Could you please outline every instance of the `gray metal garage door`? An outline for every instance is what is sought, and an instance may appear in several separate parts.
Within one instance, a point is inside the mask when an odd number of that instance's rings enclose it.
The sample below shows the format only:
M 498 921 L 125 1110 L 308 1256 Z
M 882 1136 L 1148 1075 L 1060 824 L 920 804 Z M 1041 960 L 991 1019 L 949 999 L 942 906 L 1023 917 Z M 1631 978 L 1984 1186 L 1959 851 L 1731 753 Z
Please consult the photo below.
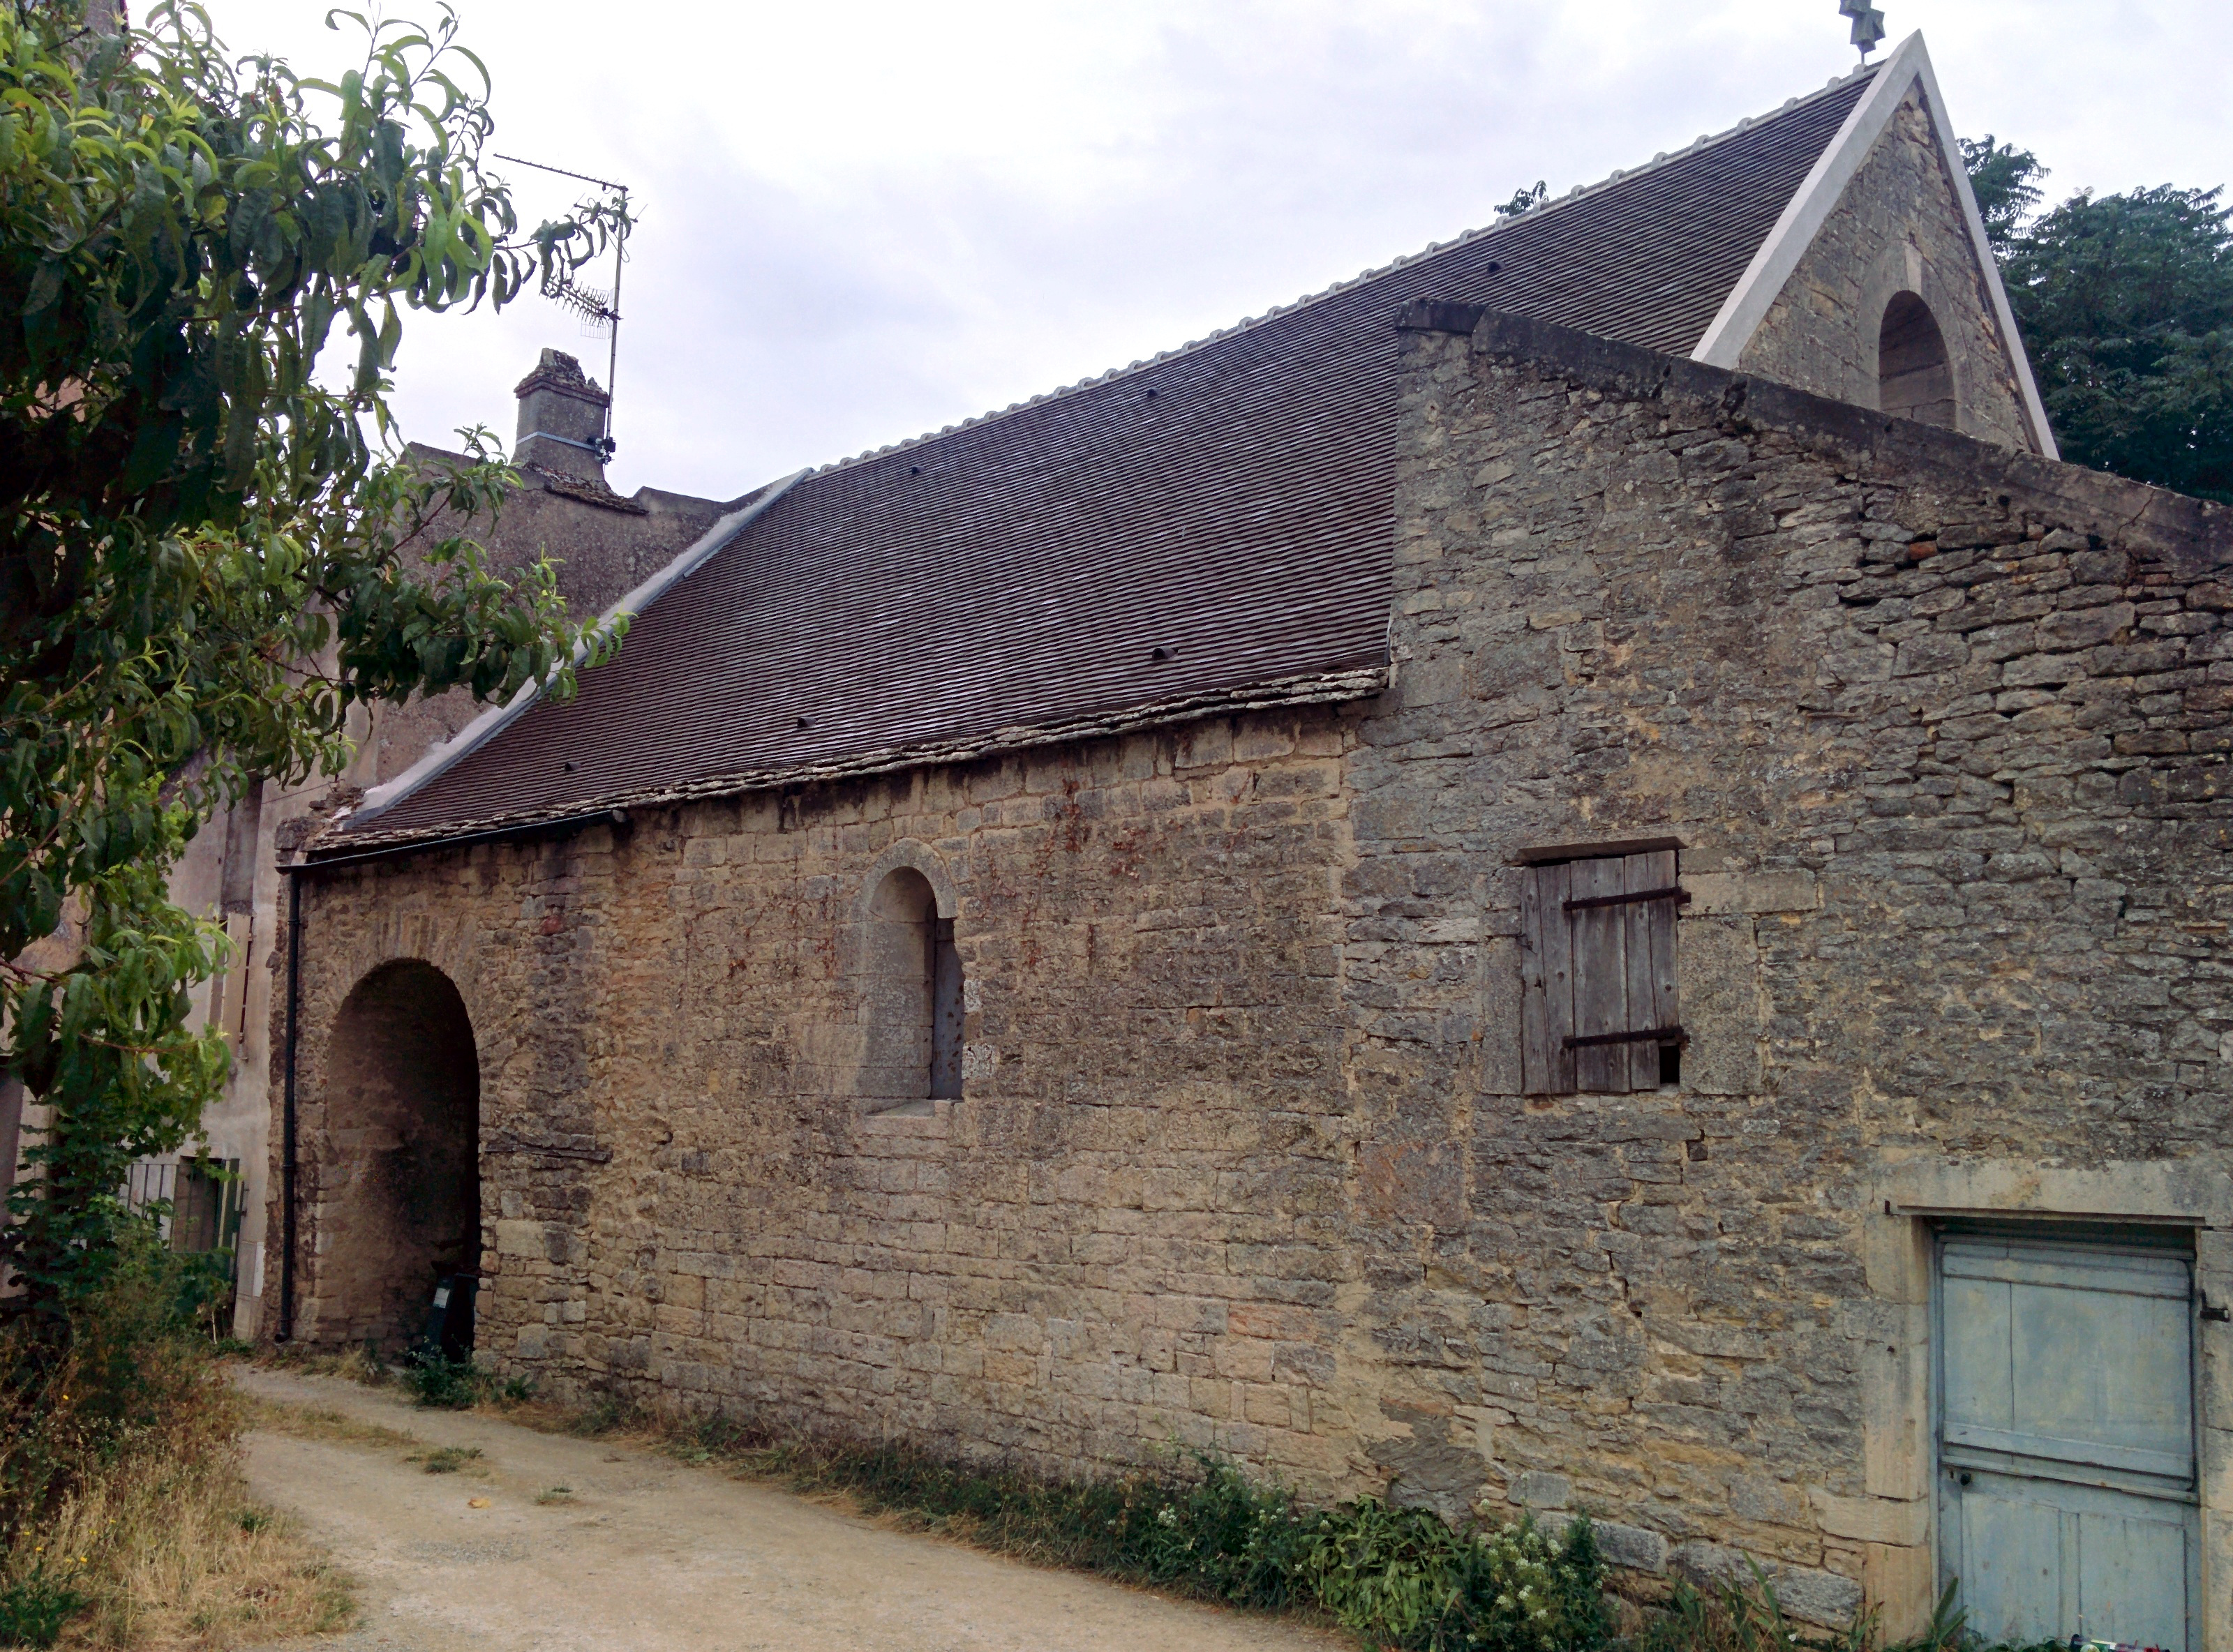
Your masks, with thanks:
M 2184 1652 L 2198 1650 L 2198 1563 L 2191 1263 L 2185 1255 L 2135 1246 L 1949 1234 L 1939 1244 L 1939 1544 L 1943 1580 L 1958 1579 L 1970 1628 L 1991 1641 L 2027 1642 L 2083 1635 Z

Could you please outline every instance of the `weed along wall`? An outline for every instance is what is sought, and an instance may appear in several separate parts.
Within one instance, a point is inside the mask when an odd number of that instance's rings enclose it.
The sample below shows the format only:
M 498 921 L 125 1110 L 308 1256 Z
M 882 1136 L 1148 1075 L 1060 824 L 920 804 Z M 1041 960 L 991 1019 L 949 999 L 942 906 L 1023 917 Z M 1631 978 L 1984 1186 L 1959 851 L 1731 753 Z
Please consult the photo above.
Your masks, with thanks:
M 1938 1403 L 1946 1369 L 1976 1394 L 2016 1380 L 1940 1330 L 1948 1279 L 2021 1329 L 2067 1335 L 2025 1284 L 2052 1274 L 2067 1301 L 2144 1300 L 2195 1333 L 2207 1377 L 2228 1331 L 2185 1306 L 2233 1295 L 2219 1228 L 2233 1218 L 2225 1120 L 2233 1011 L 2223 956 L 2233 532 L 2227 511 L 1561 330 L 1436 306 L 1405 332 L 1390 688 L 1371 701 L 1200 723 L 1015 758 L 699 804 L 551 839 L 440 850 L 318 876 L 303 891 L 302 1334 L 354 1323 L 333 1228 L 350 1128 L 332 1030 L 357 983 L 390 960 L 418 959 L 455 984 L 478 1057 L 483 1357 L 565 1398 L 611 1390 L 1077 1472 L 1135 1462 L 1170 1437 L 1227 1449 L 1321 1496 L 1383 1487 L 1447 1512 L 1590 1510 L 1631 1590 L 1764 1564 L 1796 1615 L 1839 1623 L 1869 1597 L 1898 1633 L 1921 1621 L 1989 1496 L 2058 1520 L 2058 1459 L 2008 1447 L 2035 1402 L 2017 1382 L 1997 1423 Z M 2223 1415 L 2208 1400 L 2110 1492 L 2134 1551 L 2193 1571 L 2194 1644 L 2225 1648 Z M 936 1062 L 943 1003 L 959 1004 L 959 1085 L 908 1064 Z M 2060 1419 L 2064 1445 L 2132 1421 L 2108 1413 Z M 2135 1376 L 2160 1414 L 2170 1366 Z

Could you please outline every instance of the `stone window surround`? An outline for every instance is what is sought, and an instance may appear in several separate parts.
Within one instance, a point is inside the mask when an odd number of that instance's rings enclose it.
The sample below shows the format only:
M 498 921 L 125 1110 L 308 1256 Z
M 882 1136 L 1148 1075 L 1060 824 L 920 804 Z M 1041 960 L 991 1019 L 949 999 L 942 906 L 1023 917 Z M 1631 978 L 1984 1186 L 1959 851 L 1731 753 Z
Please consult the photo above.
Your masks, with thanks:
M 875 899 L 886 877 L 895 869 L 908 868 L 918 872 L 931 886 L 938 919 L 959 920 L 960 902 L 959 889 L 942 855 L 934 846 L 908 837 L 890 844 L 863 872 L 854 892 L 847 925 L 845 971 L 849 980 L 864 982 L 872 953 L 871 928 Z M 931 1099 L 928 1111 L 895 1112 L 889 1097 L 863 1096 L 851 1085 L 845 1096 L 857 1126 L 870 1126 L 878 1133 L 899 1133 L 942 1140 L 947 1136 L 953 1109 L 966 1099 L 973 1082 L 989 1071 L 993 1061 L 989 1045 L 965 1044 L 963 1056 L 963 1097 Z M 967 972 L 962 983 L 965 1015 L 977 1012 L 982 998 L 976 972 Z
M 1888 1639 L 1915 1634 L 1927 1624 L 1937 1595 L 1932 1316 L 1935 1235 L 1943 1222 L 1964 1219 L 2011 1222 L 2058 1220 L 2189 1228 L 2194 1235 L 2197 1289 L 2211 1301 L 2233 1301 L 2233 1175 L 2193 1162 L 2120 1161 L 2079 1170 L 2016 1160 L 1951 1161 L 1923 1158 L 1881 1164 L 1865 1185 L 1863 1236 L 1868 1298 L 1855 1308 L 1852 1331 L 1862 1345 L 1864 1496 L 1811 1493 L 1824 1534 L 1859 1546 L 1866 1597 L 1882 1609 Z M 2233 1336 L 2205 1320 L 2199 1353 L 2197 1461 L 2202 1519 L 2202 1647 L 2205 1652 L 2233 1652 L 2233 1615 L 2218 1599 L 2233 1578 Z

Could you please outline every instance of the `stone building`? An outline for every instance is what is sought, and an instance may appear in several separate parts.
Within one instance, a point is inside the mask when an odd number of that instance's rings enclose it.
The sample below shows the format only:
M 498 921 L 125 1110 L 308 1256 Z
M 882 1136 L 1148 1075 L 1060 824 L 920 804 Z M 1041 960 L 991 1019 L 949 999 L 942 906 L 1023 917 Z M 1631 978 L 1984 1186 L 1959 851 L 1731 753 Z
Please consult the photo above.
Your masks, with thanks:
M 267 1083 L 281 1049 L 274 1040 L 274 1009 L 283 1009 L 284 979 L 270 968 L 288 907 L 278 865 L 342 798 L 402 772 L 432 744 L 463 728 L 478 709 L 461 690 L 433 700 L 355 716 L 356 758 L 338 788 L 327 777 L 291 787 L 271 782 L 196 836 L 173 876 L 173 898 L 221 923 L 236 947 L 231 969 L 196 989 L 195 1022 L 224 1028 L 235 1047 L 234 1070 L 191 1151 L 135 1167 L 128 1195 L 174 1202 L 174 1240 L 185 1248 L 235 1250 L 238 1259 L 237 1334 L 252 1339 L 261 1325 L 272 1101 Z M 498 565 L 518 565 L 546 553 L 558 563 L 561 586 L 576 611 L 600 612 L 692 543 L 729 506 L 647 487 L 625 498 L 608 488 L 591 439 L 601 433 L 608 398 L 570 356 L 550 350 L 518 387 L 518 437 L 511 454 L 522 483 L 494 524 L 480 524 Z M 18 1127 L 38 1130 L 44 1116 L 11 1080 L 0 1080 L 0 1167 L 18 1165 Z M 42 944 L 56 962 L 73 954 L 75 938 L 66 933 Z M 463 459 L 423 446 L 413 450 L 426 463 Z
M 1867 1600 L 1904 1633 L 1954 1577 L 1984 1632 L 2233 1648 L 2224 1363 L 2233 977 L 2225 958 L 2233 530 L 2228 511 L 2058 463 L 1922 45 L 1759 120 L 1201 342 L 957 428 L 708 505 L 543 499 L 595 546 L 639 544 L 629 643 L 567 706 L 526 699 L 410 754 L 368 746 L 367 792 L 329 816 L 287 874 L 300 908 L 276 936 L 263 1333 L 394 1346 L 442 1272 L 479 1272 L 478 1355 L 562 1397 L 615 1392 L 1089 1473 L 1136 1461 L 1172 1437 L 1224 1448 L 1320 1496 L 1375 1489 L 1452 1513 L 1590 1511 L 1632 1591 L 1764 1564 L 1798 1616 L 1835 1623 Z

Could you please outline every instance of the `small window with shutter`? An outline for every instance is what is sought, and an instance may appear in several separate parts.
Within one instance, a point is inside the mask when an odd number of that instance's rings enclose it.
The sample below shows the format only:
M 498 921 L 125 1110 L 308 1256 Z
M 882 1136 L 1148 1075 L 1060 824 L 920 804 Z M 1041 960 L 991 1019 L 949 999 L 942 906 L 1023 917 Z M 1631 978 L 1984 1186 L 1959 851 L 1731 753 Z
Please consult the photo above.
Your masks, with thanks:
M 1654 1089 L 1678 1081 L 1683 1037 L 1676 997 L 1676 915 L 1688 894 L 1678 888 L 1676 850 L 1670 848 L 1542 862 L 1522 868 L 1523 1058 L 1525 1087 L 1528 1094 L 1618 1093 Z

